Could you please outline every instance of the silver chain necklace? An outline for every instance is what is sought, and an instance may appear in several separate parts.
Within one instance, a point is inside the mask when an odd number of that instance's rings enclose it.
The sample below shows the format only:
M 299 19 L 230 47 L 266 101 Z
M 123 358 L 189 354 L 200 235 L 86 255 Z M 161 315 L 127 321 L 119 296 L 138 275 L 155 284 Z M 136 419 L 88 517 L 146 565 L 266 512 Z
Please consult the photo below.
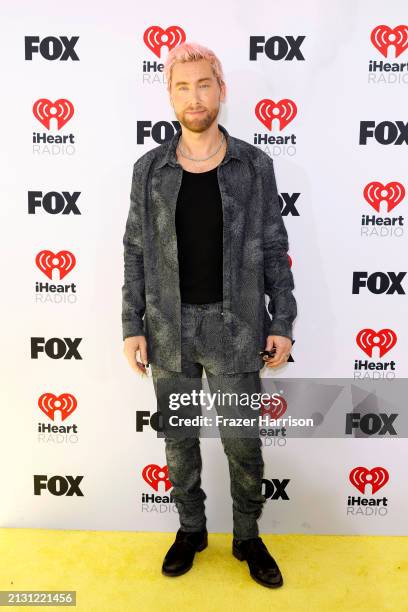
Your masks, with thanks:
M 182 156 L 188 158 L 189 160 L 196 161 L 205 161 L 209 159 L 218 153 L 224 141 L 224 135 L 225 134 L 221 133 L 221 138 L 220 143 L 216 151 L 207 157 L 201 158 L 197 158 L 190 156 L 181 149 L 180 142 L 178 146 L 180 152 Z

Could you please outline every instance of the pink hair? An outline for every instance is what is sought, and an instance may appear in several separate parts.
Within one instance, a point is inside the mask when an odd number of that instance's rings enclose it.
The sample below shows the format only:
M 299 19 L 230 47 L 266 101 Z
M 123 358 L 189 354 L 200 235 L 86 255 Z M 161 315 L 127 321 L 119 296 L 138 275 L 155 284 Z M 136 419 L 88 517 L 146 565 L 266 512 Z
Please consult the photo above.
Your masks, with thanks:
M 185 42 L 175 47 L 169 52 L 164 64 L 164 70 L 168 91 L 170 91 L 171 83 L 172 68 L 176 62 L 198 61 L 202 59 L 208 60 L 211 65 L 214 74 L 220 86 L 224 82 L 225 84 L 222 66 L 220 61 L 213 51 L 195 42 Z

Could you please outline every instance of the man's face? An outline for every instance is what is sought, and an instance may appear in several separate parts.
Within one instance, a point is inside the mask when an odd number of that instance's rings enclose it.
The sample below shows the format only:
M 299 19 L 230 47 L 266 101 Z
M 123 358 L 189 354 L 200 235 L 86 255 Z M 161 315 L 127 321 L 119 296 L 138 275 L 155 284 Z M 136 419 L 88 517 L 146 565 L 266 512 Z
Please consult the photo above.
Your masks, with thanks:
M 170 95 L 177 119 L 184 127 L 194 132 L 203 132 L 214 122 L 218 115 L 220 104 L 225 98 L 225 86 L 220 87 L 208 60 L 203 60 L 187 62 L 178 62 L 173 66 Z

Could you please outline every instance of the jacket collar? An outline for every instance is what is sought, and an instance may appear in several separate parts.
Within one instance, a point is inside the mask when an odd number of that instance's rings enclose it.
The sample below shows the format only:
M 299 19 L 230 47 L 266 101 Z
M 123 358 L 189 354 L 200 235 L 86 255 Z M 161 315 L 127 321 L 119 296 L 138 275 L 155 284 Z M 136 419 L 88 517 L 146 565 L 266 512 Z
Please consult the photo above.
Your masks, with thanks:
M 176 148 L 182 132 L 181 127 L 165 145 L 162 153 L 156 167 L 161 168 L 166 164 L 175 167 L 177 163 Z M 221 124 L 218 124 L 220 131 L 224 133 L 227 145 L 226 153 L 221 164 L 226 163 L 230 158 L 242 159 L 238 145 L 236 141 Z

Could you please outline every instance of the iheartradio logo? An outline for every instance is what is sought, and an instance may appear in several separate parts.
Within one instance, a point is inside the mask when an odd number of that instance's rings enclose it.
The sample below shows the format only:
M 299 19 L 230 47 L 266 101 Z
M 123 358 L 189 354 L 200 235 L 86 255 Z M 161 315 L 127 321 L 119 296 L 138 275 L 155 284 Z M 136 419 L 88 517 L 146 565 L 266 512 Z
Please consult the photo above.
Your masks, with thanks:
M 380 489 L 389 481 L 389 473 L 385 468 L 377 466 L 369 470 L 365 467 L 359 466 L 350 471 L 349 477 L 350 483 L 354 486 L 363 494 L 365 494 L 366 485 L 371 484 L 372 494 L 376 493 Z
M 270 131 L 272 131 L 272 123 L 275 118 L 278 122 L 280 131 L 284 129 L 297 115 L 297 106 L 291 99 L 283 99 L 276 103 L 270 99 L 263 99 L 257 103 L 255 109 L 255 114 L 259 121 Z
M 59 279 L 62 280 L 74 267 L 76 263 L 75 255 L 67 250 L 62 250 L 55 254 L 51 251 L 47 250 L 43 250 L 38 253 L 35 260 L 37 267 L 51 280 L 53 280 L 53 270 L 56 269 L 59 271 Z
M 158 491 L 159 483 L 163 481 L 165 488 L 166 493 L 172 486 L 172 485 L 168 477 L 168 466 L 161 467 L 155 464 L 150 464 L 144 467 L 142 472 L 142 476 L 146 483 L 150 485 L 156 492 Z
M 174 25 L 167 28 L 168 29 L 164 29 L 159 26 L 151 26 L 144 31 L 143 38 L 144 42 L 149 49 L 160 59 L 161 57 L 161 50 L 164 45 L 170 50 L 186 41 L 186 35 L 183 29 L 178 26 Z
M 43 98 L 36 101 L 33 106 L 33 113 L 36 118 L 46 129 L 50 130 L 51 119 L 57 119 L 57 129 L 60 130 L 72 117 L 74 113 L 74 106 L 68 99 L 59 99 L 52 103 L 49 99 Z
M 395 50 L 395 58 L 399 57 L 408 47 L 408 25 L 399 25 L 393 29 L 385 25 L 380 25 L 372 30 L 370 37 L 372 43 L 377 50 L 386 58 L 388 57 L 388 51 L 390 46 L 394 46 Z
M 261 416 L 269 415 L 270 419 L 274 419 L 275 420 L 279 418 L 286 412 L 287 408 L 287 402 L 283 396 L 274 393 L 274 398 L 272 397 L 268 400 L 263 400 L 261 403 Z
M 377 332 L 367 327 L 359 332 L 356 337 L 356 341 L 359 347 L 371 358 L 373 357 L 373 351 L 377 346 L 379 349 L 379 357 L 381 358 L 394 347 L 397 341 L 397 335 L 393 330 L 386 328 L 382 329 Z
M 395 181 L 390 182 L 385 185 L 377 181 L 374 181 L 366 185 L 363 193 L 364 197 L 368 204 L 374 208 L 376 212 L 380 212 L 380 206 L 383 202 L 387 204 L 387 212 L 391 212 L 405 197 L 405 187 L 400 183 Z
M 60 411 L 61 415 L 61 420 L 63 421 L 71 415 L 77 409 L 77 400 L 72 394 L 66 393 L 57 396 L 52 393 L 43 393 L 38 400 L 38 406 L 47 417 L 54 421 L 54 415 L 56 411 Z

